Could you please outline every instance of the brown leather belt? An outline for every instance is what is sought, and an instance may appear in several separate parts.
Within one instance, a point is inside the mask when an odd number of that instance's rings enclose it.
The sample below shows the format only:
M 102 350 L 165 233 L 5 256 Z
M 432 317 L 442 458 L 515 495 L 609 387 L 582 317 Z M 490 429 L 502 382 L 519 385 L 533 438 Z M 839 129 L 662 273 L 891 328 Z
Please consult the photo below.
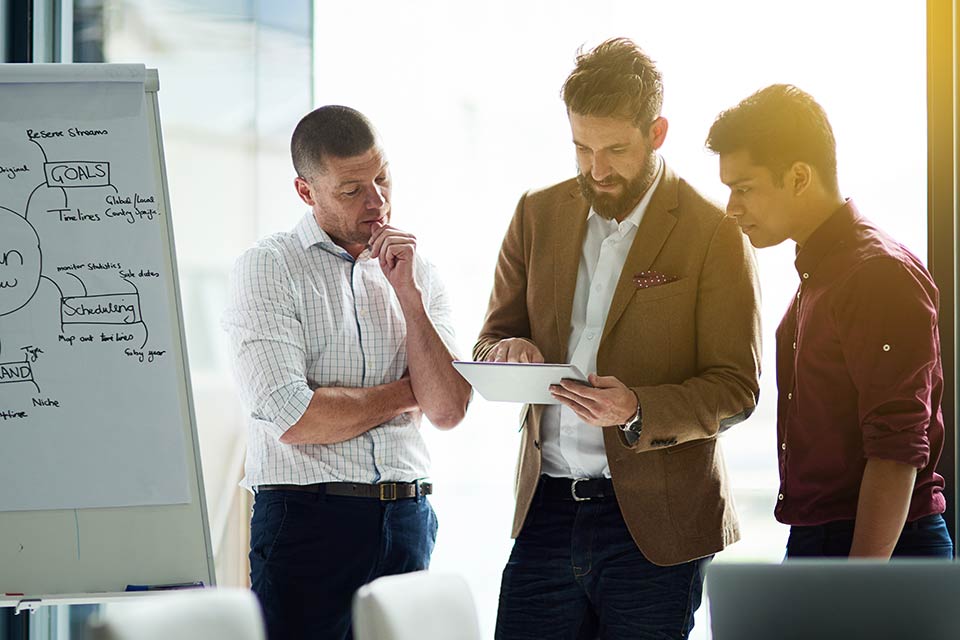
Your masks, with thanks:
M 408 482 L 395 482 L 372 484 L 338 482 L 320 483 L 306 485 L 284 484 L 270 484 L 257 486 L 257 491 L 292 491 L 326 495 L 367 498 L 383 501 L 394 501 L 400 499 L 408 499 L 432 494 L 432 483 L 423 481 Z

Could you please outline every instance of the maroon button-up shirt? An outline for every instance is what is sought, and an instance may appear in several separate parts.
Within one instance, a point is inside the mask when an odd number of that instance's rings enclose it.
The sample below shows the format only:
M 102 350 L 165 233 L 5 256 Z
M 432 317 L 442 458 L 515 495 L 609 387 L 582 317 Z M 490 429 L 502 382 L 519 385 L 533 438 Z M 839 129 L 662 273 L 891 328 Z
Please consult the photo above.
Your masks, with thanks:
M 935 472 L 945 436 L 940 407 L 943 385 L 938 326 L 939 291 L 919 258 L 859 214 L 850 200 L 815 230 L 798 252 L 795 263 L 801 284 L 777 331 L 778 449 L 781 484 L 775 514 L 778 520 L 789 525 L 815 525 L 838 520 L 855 520 L 861 481 L 867 458 L 881 458 L 911 465 L 919 469 L 907 521 L 944 511 L 943 478 Z

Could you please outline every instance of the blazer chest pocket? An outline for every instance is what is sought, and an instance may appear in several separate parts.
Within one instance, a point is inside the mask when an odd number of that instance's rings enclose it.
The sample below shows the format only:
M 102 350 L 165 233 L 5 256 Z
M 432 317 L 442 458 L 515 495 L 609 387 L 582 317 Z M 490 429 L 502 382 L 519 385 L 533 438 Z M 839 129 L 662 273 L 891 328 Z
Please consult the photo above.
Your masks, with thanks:
M 631 367 L 642 375 L 630 384 L 660 384 L 682 381 L 695 360 L 697 279 L 688 277 L 674 282 L 635 290 L 623 313 L 612 330 L 609 343 L 617 345 L 616 353 L 611 354 L 611 361 L 622 361 L 622 366 Z
M 685 277 L 679 280 L 660 285 L 643 288 L 637 288 L 632 297 L 631 302 L 638 302 L 645 303 L 681 295 L 681 294 L 695 290 L 696 282 L 695 278 Z

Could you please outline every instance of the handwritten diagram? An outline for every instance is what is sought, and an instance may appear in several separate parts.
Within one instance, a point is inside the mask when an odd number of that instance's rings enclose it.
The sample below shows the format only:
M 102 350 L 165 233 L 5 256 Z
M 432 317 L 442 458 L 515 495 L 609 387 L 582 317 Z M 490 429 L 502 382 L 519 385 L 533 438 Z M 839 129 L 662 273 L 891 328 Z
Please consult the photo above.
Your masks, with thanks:
M 185 472 L 187 465 L 183 425 L 189 423 L 189 388 L 183 352 L 170 221 L 163 197 L 163 170 L 156 109 L 149 106 L 142 68 L 124 65 L 0 68 L 0 264 L 0 512 L 181 503 L 189 495 Z
M 103 160 L 51 160 L 39 139 L 111 135 L 107 129 L 37 130 L 26 128 L 23 135 L 41 154 L 43 180 L 30 191 L 21 211 L 0 203 L 0 317 L 12 314 L 26 307 L 41 290 L 40 283 L 46 281 L 59 300 L 59 333 L 56 340 L 68 346 L 111 343 L 120 346 L 123 354 L 140 362 L 153 362 L 160 353 L 156 350 L 144 351 L 149 339 L 148 324 L 143 315 L 140 290 L 134 279 L 159 278 L 158 271 L 151 269 L 129 269 L 119 262 L 109 261 L 45 265 L 41 237 L 30 220 L 45 216 L 60 225 L 121 223 L 130 225 L 156 221 L 159 217 L 155 195 L 142 193 L 123 194 L 111 181 L 110 162 Z M 39 394 L 40 387 L 33 367 L 44 351 L 31 345 L 21 345 L 17 348 L 29 354 L 22 360 L 4 361 L 2 325 L 0 328 L 0 385 L 20 383 L 33 385 Z M 28 162 L 8 167 L 0 165 L 0 174 L 9 180 L 22 179 L 35 172 Z M 73 191 L 90 189 L 107 191 L 99 197 L 82 199 L 82 204 L 70 202 Z M 92 292 L 85 279 L 97 280 L 102 290 Z M 47 198 L 36 197 L 44 192 Z

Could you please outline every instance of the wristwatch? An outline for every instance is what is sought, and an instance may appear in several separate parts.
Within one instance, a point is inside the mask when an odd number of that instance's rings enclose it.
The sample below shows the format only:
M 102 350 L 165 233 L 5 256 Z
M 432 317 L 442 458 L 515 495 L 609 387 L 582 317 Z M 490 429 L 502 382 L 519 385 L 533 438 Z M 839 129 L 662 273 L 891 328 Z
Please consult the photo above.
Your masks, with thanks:
M 624 423 L 620 425 L 620 429 L 626 432 L 630 432 L 636 435 L 640 435 L 642 428 L 642 411 L 639 399 L 637 396 L 637 409 L 635 414 Z M 636 396 L 635 391 L 634 394 Z

